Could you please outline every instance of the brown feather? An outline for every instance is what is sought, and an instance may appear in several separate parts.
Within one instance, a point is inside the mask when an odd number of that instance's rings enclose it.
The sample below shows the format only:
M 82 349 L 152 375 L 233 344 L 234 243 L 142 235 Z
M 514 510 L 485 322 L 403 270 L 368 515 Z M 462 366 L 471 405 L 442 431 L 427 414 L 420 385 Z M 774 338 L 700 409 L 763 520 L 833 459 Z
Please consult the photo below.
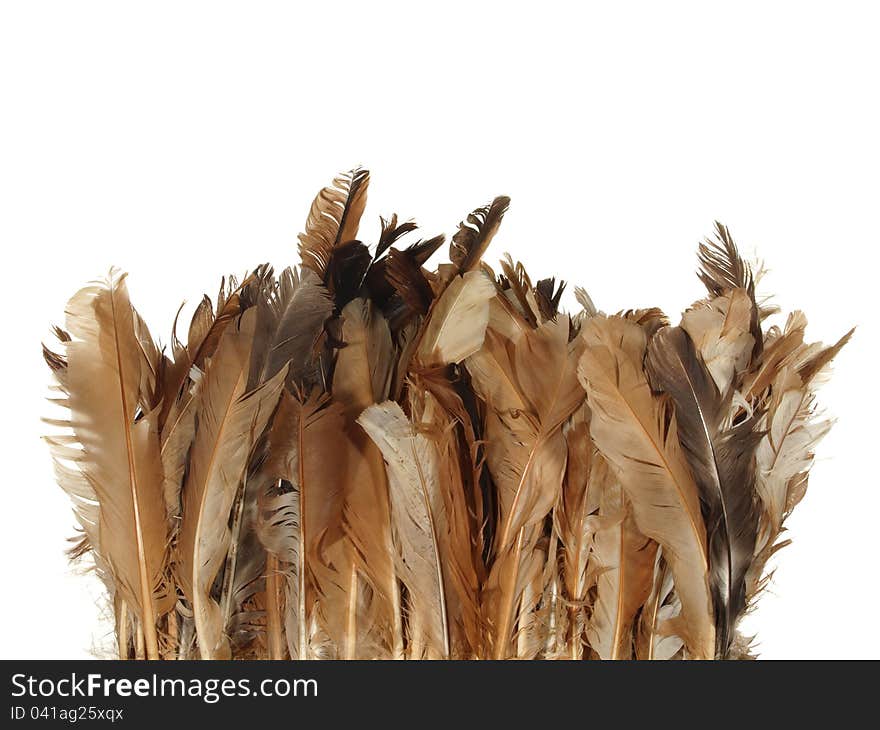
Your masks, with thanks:
M 331 185 L 322 189 L 313 201 L 306 224 L 305 231 L 299 235 L 299 251 L 303 266 L 312 270 L 326 283 L 326 276 L 333 251 L 339 245 L 356 239 L 360 220 L 366 205 L 369 171 L 359 168 L 337 176 Z
M 675 420 L 664 401 L 653 396 L 642 367 L 647 342 L 644 330 L 633 323 L 618 317 L 594 317 L 581 330 L 587 348 L 580 362 L 579 375 L 586 390 L 592 414 L 590 435 L 612 468 L 632 505 L 636 525 L 644 535 L 657 541 L 666 550 L 683 606 L 682 617 L 677 628 L 694 658 L 714 657 L 714 625 L 709 587 L 706 534 L 700 508 L 698 491 L 677 438 Z
M 146 400 L 142 392 L 144 360 L 123 275 L 112 271 L 108 279 L 78 292 L 67 306 L 67 328 L 72 338 L 67 345 L 67 386 L 69 390 L 70 424 L 84 452 L 77 465 L 93 489 L 99 508 L 100 551 L 127 606 L 134 611 L 144 634 L 147 658 L 158 659 L 157 619 L 172 606 L 164 579 L 167 533 L 162 497 L 162 470 L 155 413 L 146 414 L 136 421 L 138 404 Z

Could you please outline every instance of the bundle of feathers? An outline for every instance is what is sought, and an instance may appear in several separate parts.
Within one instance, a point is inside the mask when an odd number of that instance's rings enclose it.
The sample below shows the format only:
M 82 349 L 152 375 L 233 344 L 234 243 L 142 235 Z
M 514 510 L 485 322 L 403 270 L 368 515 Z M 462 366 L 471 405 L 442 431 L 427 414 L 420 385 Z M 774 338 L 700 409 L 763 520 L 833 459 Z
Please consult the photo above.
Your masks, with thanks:
M 300 243 L 301 266 L 277 274 L 267 265 L 222 282 L 216 302 L 203 298 L 183 335 L 176 321 L 166 350 L 158 346 L 129 300 L 124 276 L 116 271 L 72 296 L 56 348 L 43 350 L 55 379 L 53 400 L 67 410 L 48 438 L 60 484 L 73 501 L 80 532 L 70 552 L 74 558 L 90 557 L 112 604 L 120 659 L 738 659 L 752 656 L 751 642 L 736 627 L 768 581 L 767 561 L 782 546 L 785 520 L 804 495 L 815 446 L 830 426 L 815 413 L 814 389 L 851 332 L 831 347 L 805 342 L 805 316 L 794 311 L 782 328 L 763 324 L 773 309 L 755 294 L 756 279 L 723 225 L 699 249 L 699 276 L 708 294 L 685 311 L 676 327 L 656 308 L 604 315 L 579 288 L 574 316 L 558 311 L 563 286 L 548 278 L 533 284 L 522 265 L 505 258 L 497 275 L 482 259 L 510 202 L 502 196 L 469 214 L 450 241 L 449 261 L 430 271 L 425 263 L 443 244 L 443 236 L 402 244 L 417 226 L 384 218 L 374 247 L 357 238 L 370 177 L 360 169 L 339 176 L 314 199 Z

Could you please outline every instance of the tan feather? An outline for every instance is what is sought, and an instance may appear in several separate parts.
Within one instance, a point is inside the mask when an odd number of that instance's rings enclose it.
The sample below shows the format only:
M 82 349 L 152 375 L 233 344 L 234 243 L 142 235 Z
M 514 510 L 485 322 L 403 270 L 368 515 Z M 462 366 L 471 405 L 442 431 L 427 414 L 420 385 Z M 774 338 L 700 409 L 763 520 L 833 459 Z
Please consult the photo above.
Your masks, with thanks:
M 446 603 L 446 589 L 441 562 L 438 536 L 446 527 L 445 510 L 439 488 L 438 459 L 436 447 L 423 435 L 418 433 L 398 405 L 390 401 L 367 408 L 357 420 L 383 454 L 387 471 L 399 575 L 409 594 L 411 641 L 415 647 L 412 658 L 419 658 L 423 655 L 447 659 L 451 653 Z
M 460 277 L 455 277 L 431 309 L 417 351 L 417 357 L 422 365 L 458 363 L 476 352 L 482 344 L 489 317 L 489 300 L 496 294 L 492 282 L 480 271 L 471 271 Z
M 583 400 L 583 392 L 578 384 L 575 370 L 582 343 L 568 340 L 569 325 L 567 318 L 559 317 L 524 335 L 515 347 L 492 331 L 487 332 L 483 348 L 467 360 L 475 389 L 490 408 L 487 424 L 487 461 L 498 491 L 500 527 L 494 545 L 495 564 L 490 573 L 487 588 L 488 611 L 493 617 L 493 654 L 498 660 L 507 656 L 516 618 L 514 609 L 519 599 L 519 572 L 535 545 L 528 542 L 538 536 L 529 528 L 544 519 L 553 507 L 561 487 L 566 458 L 566 444 L 560 427 Z
M 590 644 L 602 660 L 624 660 L 632 658 L 634 645 L 633 634 L 633 622 L 638 612 L 647 600 L 651 591 L 657 545 L 639 532 L 631 515 L 630 508 L 616 479 L 606 479 L 601 486 L 600 508 L 598 517 L 599 527 L 593 538 L 590 569 L 597 574 L 597 591 L 586 633 Z
M 275 408 L 286 371 L 282 371 L 264 385 L 251 392 L 246 391 L 256 313 L 249 309 L 236 325 L 227 330 L 206 369 L 199 398 L 197 431 L 190 458 L 190 465 L 182 496 L 182 519 L 177 550 L 178 561 L 177 572 L 181 587 L 193 611 L 200 652 L 203 659 L 228 658 L 229 648 L 220 607 L 210 595 L 214 580 L 225 561 L 230 539 L 228 523 L 229 515 L 252 448 Z
M 112 271 L 108 279 L 80 291 L 68 302 L 66 327 L 73 339 L 67 344 L 70 423 L 84 453 L 77 465 L 93 489 L 99 508 L 99 546 L 117 587 L 129 608 L 134 610 L 144 633 L 146 656 L 151 659 L 159 658 L 156 619 L 170 607 L 170 597 L 163 579 L 166 556 L 167 533 L 162 498 L 162 473 L 155 413 L 138 414 L 138 404 L 143 402 L 144 355 L 135 330 L 135 319 L 122 274 Z
M 752 312 L 752 301 L 745 289 L 734 289 L 707 302 L 699 302 L 683 314 L 681 325 L 693 341 L 713 379 L 719 391 L 723 395 L 729 392 L 735 377 L 745 370 L 750 360 L 755 341 L 750 331 Z
M 286 623 L 291 656 L 310 659 L 315 648 L 312 644 L 313 625 L 320 619 L 313 609 L 321 599 L 321 580 L 341 580 L 328 563 L 325 551 L 342 537 L 342 515 L 344 492 L 349 467 L 346 451 L 335 446 L 344 426 L 343 408 L 318 390 L 302 398 L 284 391 L 267 438 L 269 442 L 268 458 L 262 470 L 270 479 L 283 479 L 289 485 L 275 505 L 276 513 L 271 519 L 281 522 L 283 529 L 277 537 L 285 550 L 277 556 L 289 562 L 294 555 L 296 563 L 287 567 L 297 581 L 296 589 L 290 588 L 297 600 L 297 605 L 288 604 Z M 331 636 L 338 648 L 345 637 Z M 289 635 L 295 628 L 296 638 Z
M 655 540 L 666 549 L 682 605 L 682 620 L 677 628 L 694 658 L 711 658 L 714 654 L 714 630 L 711 598 L 709 593 L 706 533 L 701 514 L 697 489 L 677 440 L 674 416 L 670 416 L 666 402 L 653 396 L 642 367 L 647 342 L 644 330 L 620 317 L 595 317 L 585 325 L 582 332 L 587 348 L 580 362 L 579 375 L 586 390 L 592 414 L 591 433 L 594 441 L 620 480 L 625 494 L 631 502 L 636 525 L 643 534 Z
M 554 511 L 554 524 L 562 545 L 562 571 L 564 594 L 568 607 L 568 626 L 570 633 L 567 639 L 570 659 L 582 659 L 585 641 L 587 591 L 592 583 L 588 569 L 588 560 L 598 523 L 595 513 L 598 508 L 598 486 L 604 479 L 608 466 L 595 450 L 589 434 L 589 411 L 585 404 L 575 412 L 564 431 L 567 449 L 567 462 L 561 497 Z
M 394 658 L 403 659 L 403 634 L 400 595 L 394 561 L 394 549 L 391 531 L 391 515 L 386 474 L 381 453 L 356 421 L 361 412 L 372 404 L 383 401 L 388 397 L 394 359 L 394 350 L 387 321 L 374 309 L 368 300 L 355 299 L 342 310 L 342 337 L 345 346 L 338 353 L 333 382 L 334 397 L 345 406 L 345 433 L 352 456 L 353 467 L 344 510 L 347 534 L 353 545 L 360 567 L 386 602 L 386 620 L 390 635 L 391 652 Z

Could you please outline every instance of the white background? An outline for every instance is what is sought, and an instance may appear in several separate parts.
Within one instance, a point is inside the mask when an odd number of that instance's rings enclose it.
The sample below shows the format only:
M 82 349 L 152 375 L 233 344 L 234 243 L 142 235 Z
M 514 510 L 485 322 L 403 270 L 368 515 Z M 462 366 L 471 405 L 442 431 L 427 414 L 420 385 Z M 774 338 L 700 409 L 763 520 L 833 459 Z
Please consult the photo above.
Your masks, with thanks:
M 0 258 L 3 262 L 2 441 L 0 657 L 83 658 L 105 641 L 107 628 L 96 624 L 96 587 L 70 570 L 62 554 L 73 523 L 67 500 L 54 484 L 40 422 L 48 378 L 38 347 L 74 290 L 115 264 L 129 271 L 133 301 L 165 343 L 179 301 L 215 292 L 220 275 L 269 261 L 280 267 L 296 260 L 296 239 L 313 196 L 336 172 L 362 163 L 374 173 L 364 230 L 375 233 L 380 213 L 416 217 L 428 233 L 451 232 L 468 211 L 502 192 L 514 200 L 489 258 L 508 252 L 525 260 L 534 278 L 555 274 L 587 288 L 604 311 L 655 304 L 675 314 L 703 293 L 695 275 L 695 247 L 717 218 L 728 224 L 746 253 L 757 250 L 771 270 L 762 285 L 784 309 L 804 308 L 813 338 L 832 341 L 855 323 L 859 328 L 821 399 L 839 423 L 821 446 L 807 497 L 789 524 L 794 544 L 782 552 L 773 586 L 750 621 L 766 658 L 878 657 L 877 528 L 878 524 L 877 267 L 880 148 L 878 20 L 869 3 L 692 3 L 356 3 L 4 2 L 0 11 Z

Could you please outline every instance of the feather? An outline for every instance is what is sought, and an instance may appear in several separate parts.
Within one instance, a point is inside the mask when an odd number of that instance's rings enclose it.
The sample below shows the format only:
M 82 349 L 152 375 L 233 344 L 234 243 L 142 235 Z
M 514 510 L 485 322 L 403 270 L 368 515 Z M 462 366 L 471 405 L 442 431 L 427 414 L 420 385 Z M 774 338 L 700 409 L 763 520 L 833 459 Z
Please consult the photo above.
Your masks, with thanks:
M 595 513 L 598 508 L 598 502 L 596 485 L 604 480 L 607 467 L 603 459 L 596 454 L 589 433 L 589 412 L 585 405 L 574 414 L 564 430 L 567 450 L 566 468 L 561 497 L 554 511 L 554 524 L 562 544 L 563 586 L 569 612 L 568 623 L 570 634 L 567 641 L 571 659 L 582 659 L 585 640 L 586 615 L 585 610 L 587 595 L 591 582 L 588 572 L 588 561 L 595 531 L 598 526 Z
M 653 396 L 642 368 L 646 345 L 645 331 L 634 323 L 618 317 L 596 317 L 588 321 L 581 332 L 587 347 L 580 362 L 579 373 L 592 412 L 591 436 L 619 479 L 632 508 L 637 527 L 644 535 L 657 541 L 666 551 L 682 604 L 682 616 L 676 630 L 685 641 L 692 656 L 705 659 L 714 656 L 714 626 L 709 588 L 706 531 L 700 511 L 698 491 L 676 436 L 676 420 L 664 401 Z
M 753 303 L 744 289 L 734 289 L 707 302 L 700 302 L 682 315 L 681 326 L 693 341 L 720 392 L 725 395 L 733 386 L 735 378 L 744 372 L 750 363 L 754 347 L 754 337 L 749 331 L 749 323 L 754 310 Z
M 566 282 L 560 281 L 557 287 L 555 278 L 551 277 L 546 279 L 540 280 L 535 287 L 534 292 L 537 300 L 542 321 L 555 318 L 559 312 L 559 307 L 562 295 L 566 287 Z
M 445 237 L 441 235 L 433 238 L 415 243 L 402 250 L 392 249 L 387 256 L 379 257 L 387 251 L 381 240 L 377 247 L 372 264 L 365 277 L 365 283 L 371 299 L 380 306 L 390 319 L 394 309 L 400 305 L 399 301 L 394 301 L 395 292 L 400 295 L 400 285 L 407 283 L 409 277 L 416 271 L 426 283 L 422 268 L 429 258 L 444 243 Z M 389 274 L 389 269 L 393 260 L 397 260 L 397 275 Z M 422 282 L 415 282 L 416 289 L 421 292 Z
M 500 284 L 505 294 L 505 299 L 518 308 L 519 315 L 532 327 L 536 327 L 541 318 L 540 306 L 535 295 L 531 281 L 522 263 L 518 262 L 514 263 L 511 257 L 507 253 L 500 263 L 504 276 L 500 278 Z
M 230 541 L 228 520 L 251 450 L 273 411 L 286 374 L 284 370 L 255 390 L 247 391 L 247 383 L 255 321 L 254 310 L 245 313 L 237 324 L 227 329 L 206 370 L 199 397 L 197 433 L 191 450 L 189 471 L 183 489 L 183 511 L 177 550 L 177 574 L 182 589 L 192 609 L 201 656 L 206 659 L 229 658 L 229 649 L 221 608 L 211 595 L 212 586 L 225 560 Z
M 519 574 L 534 547 L 535 531 L 531 528 L 546 517 L 554 505 L 562 482 L 566 458 L 566 446 L 561 426 L 584 400 L 575 372 L 581 343 L 568 341 L 568 321 L 559 318 L 523 335 L 512 352 L 508 341 L 488 330 L 483 347 L 467 360 L 476 391 L 491 410 L 487 424 L 487 462 L 498 491 L 500 529 L 494 542 L 495 563 L 490 573 L 487 589 L 488 610 L 493 616 L 493 654 L 496 659 L 507 657 L 516 619 L 514 608 L 520 596 Z
M 291 623 L 295 622 L 296 640 L 288 635 L 288 645 L 296 647 L 299 658 L 310 658 L 313 648 L 311 644 L 312 622 L 318 618 L 306 608 L 320 600 L 320 578 L 328 579 L 326 550 L 341 538 L 343 501 L 348 467 L 346 452 L 335 445 L 344 428 L 343 408 L 326 394 L 316 390 L 303 398 L 284 391 L 267 438 L 269 455 L 263 467 L 264 474 L 271 480 L 283 479 L 296 494 L 298 517 L 294 532 L 289 517 L 285 519 L 288 529 L 284 544 L 289 546 L 292 539 L 296 542 L 296 567 L 298 606 L 287 606 L 295 612 L 295 618 L 286 618 L 289 633 Z M 341 642 L 343 637 L 330 637 Z
M 830 429 L 831 421 L 819 421 L 815 419 L 814 394 L 793 370 L 784 367 L 774 382 L 774 390 L 768 405 L 765 424 L 767 432 L 757 449 L 758 473 L 758 492 L 768 516 L 771 530 L 778 534 L 786 514 L 790 483 L 808 470 L 812 462 L 816 444 Z
M 465 273 L 477 268 L 483 255 L 497 232 L 503 217 L 507 211 L 511 200 L 505 196 L 498 196 L 489 204 L 476 209 L 468 215 L 467 219 L 459 225 L 458 232 L 453 236 L 450 246 L 449 257 L 460 273 Z
M 288 267 L 280 275 L 277 284 L 257 306 L 257 322 L 249 382 L 251 388 L 270 379 L 283 368 L 287 367 L 290 381 L 298 384 L 307 376 L 319 337 L 323 331 L 325 322 L 333 313 L 333 302 L 327 290 L 313 272 L 306 269 L 300 273 Z
M 600 313 L 589 294 L 583 287 L 575 287 L 574 291 L 576 300 L 580 305 L 584 314 L 587 318 L 595 316 Z
M 734 425 L 728 424 L 730 411 L 729 398 L 722 397 L 709 373 L 699 358 L 687 333 L 683 329 L 666 327 L 660 330 L 649 343 L 646 367 L 653 387 L 669 394 L 675 406 L 679 439 L 700 492 L 707 529 L 712 594 L 716 618 L 717 655 L 722 659 L 726 656 L 733 640 L 735 625 L 746 606 L 746 575 L 751 563 L 757 538 L 758 516 L 755 501 L 755 450 L 762 435 L 756 430 L 756 417 L 748 417 Z
M 141 376 L 139 406 L 146 412 L 150 412 L 158 405 L 162 398 L 162 393 L 159 386 L 162 371 L 165 365 L 165 359 L 152 337 L 146 323 L 133 307 L 132 316 L 135 335 L 141 356 Z
M 201 380 L 197 379 L 180 396 L 170 410 L 160 434 L 160 453 L 163 469 L 163 495 L 170 534 L 174 536 L 179 525 L 181 506 L 180 497 L 190 449 L 195 436 L 198 393 Z
M 226 329 L 243 311 L 243 292 L 253 281 L 249 277 L 239 286 L 231 276 L 228 285 L 226 278 L 222 280 L 218 298 L 216 315 L 211 312 L 211 300 L 205 295 L 193 315 L 188 334 L 186 347 L 179 344 L 176 333 L 176 318 L 172 334 L 174 361 L 165 371 L 162 385 L 163 401 L 159 417 L 160 430 L 164 432 L 171 411 L 180 400 L 191 383 L 190 377 L 194 366 L 198 372 L 203 370 L 207 361 L 215 351 Z
M 407 234 L 417 229 L 417 224 L 411 220 L 398 224 L 398 216 L 396 213 L 388 220 L 380 216 L 381 232 L 380 237 L 375 250 L 375 259 L 380 257 L 401 238 Z
M 652 591 L 641 613 L 636 643 L 636 657 L 640 660 L 668 660 L 680 657 L 683 646 L 681 638 L 674 634 L 667 633 L 666 628 L 674 624 L 681 612 L 681 603 L 674 591 L 673 577 L 667 562 L 664 558 L 661 549 L 657 551 L 654 567 Z
M 270 659 L 283 659 L 280 645 L 281 627 L 280 604 L 284 605 L 283 614 L 284 635 L 290 658 L 295 660 L 308 658 L 308 643 L 302 629 L 306 616 L 304 582 L 301 578 L 304 550 L 302 543 L 300 493 L 288 483 L 288 488 L 282 491 L 283 480 L 278 479 L 276 489 L 261 500 L 261 514 L 258 523 L 258 536 L 271 556 L 267 564 L 267 588 L 269 604 L 267 611 L 267 632 L 269 636 Z M 278 582 L 283 582 L 283 589 L 279 588 Z M 279 600 L 279 593 L 283 593 L 283 600 Z
M 750 267 L 742 260 L 737 247 L 727 227 L 716 220 L 715 225 L 716 242 L 706 239 L 699 247 L 699 260 L 701 267 L 698 275 L 710 294 L 716 298 L 724 295 L 735 289 L 743 290 L 750 301 L 748 330 L 752 338 L 751 358 L 759 359 L 762 353 L 763 341 L 760 323 L 760 314 L 755 297 L 755 283 Z
M 433 307 L 419 342 L 417 357 L 422 365 L 458 363 L 476 352 L 482 344 L 489 317 L 489 300 L 496 294 L 492 282 L 480 271 L 472 271 L 453 279 Z
M 67 411 L 67 418 L 53 424 L 62 428 L 63 432 L 43 437 L 50 449 L 56 481 L 71 499 L 79 535 L 70 539 L 73 545 L 67 552 L 70 561 L 76 561 L 89 553 L 93 557 L 97 574 L 104 584 L 110 597 L 114 597 L 115 591 L 112 576 L 109 572 L 100 546 L 100 508 L 96 491 L 80 467 L 83 452 L 69 419 L 69 390 L 67 374 L 68 361 L 65 353 L 67 345 L 71 339 L 69 333 L 55 326 L 54 333 L 63 352 L 57 353 L 42 345 L 43 356 L 52 371 L 55 384 L 52 389 L 61 396 L 49 401 Z
M 798 368 L 798 374 L 804 383 L 809 383 L 826 368 L 842 349 L 850 340 L 855 332 L 855 328 L 851 329 L 834 344 L 828 347 L 823 347 L 814 355 L 806 359 Z
M 357 421 L 381 451 L 386 464 L 395 541 L 398 573 L 409 594 L 411 640 L 416 647 L 415 658 L 421 657 L 421 651 L 436 658 L 448 658 L 450 654 L 449 630 L 446 608 L 446 589 L 440 559 L 438 535 L 445 523 L 444 509 L 439 490 L 438 458 L 436 448 L 427 438 L 419 433 L 396 403 L 390 401 L 367 408 Z
M 412 422 L 434 445 L 437 456 L 437 492 L 439 496 L 437 543 L 443 572 L 451 658 L 470 658 L 481 655 L 483 639 L 483 629 L 479 595 L 479 585 L 482 572 L 482 544 L 476 536 L 481 528 L 481 504 L 467 494 L 479 480 L 479 466 L 473 463 L 475 437 L 469 415 L 443 370 L 419 371 L 410 387 L 408 401 Z
M 385 260 L 384 274 L 387 281 L 404 304 L 409 312 L 421 315 L 426 315 L 434 299 L 434 293 L 427 279 L 420 266 L 406 253 L 392 248 Z
M 66 384 L 69 391 L 70 424 L 83 453 L 76 465 L 90 485 L 99 508 L 99 549 L 127 606 L 134 611 L 143 631 L 147 658 L 157 659 L 159 655 L 156 627 L 158 617 L 170 608 L 170 596 L 164 579 L 167 533 L 162 498 L 162 475 L 155 412 L 138 416 L 138 404 L 145 400 L 142 393 L 144 358 L 135 330 L 135 317 L 128 296 L 124 275 L 112 270 L 108 278 L 78 292 L 67 305 L 67 330 L 72 338 L 67 344 Z M 68 486 L 85 486 L 78 478 L 68 479 Z M 90 500 L 92 493 L 80 489 L 78 498 Z
M 392 656 L 403 659 L 403 636 L 400 597 L 394 561 L 394 550 L 391 532 L 391 516 L 386 475 L 382 454 L 356 422 L 357 418 L 365 408 L 388 397 L 392 372 L 394 349 L 387 321 L 375 309 L 369 300 L 355 299 L 342 310 L 342 332 L 345 345 L 338 353 L 333 382 L 334 397 L 345 406 L 345 432 L 354 465 L 345 503 L 346 532 L 353 544 L 361 569 L 386 603 Z
M 322 189 L 313 201 L 306 223 L 305 231 L 299 235 L 299 251 L 303 266 L 312 270 L 326 283 L 326 275 L 334 249 L 339 245 L 354 240 L 357 236 L 358 226 L 366 205 L 369 171 L 359 168 L 337 176 L 331 185 Z
M 407 372 L 407 405 L 413 424 L 430 438 L 439 456 L 438 487 L 445 528 L 438 533 L 438 548 L 444 573 L 447 625 L 451 656 L 469 658 L 480 652 L 484 640 L 479 595 L 479 583 L 484 572 L 481 535 L 483 516 L 482 495 L 477 491 L 481 481 L 481 467 L 477 461 L 478 446 L 473 414 L 468 410 L 455 383 L 463 371 L 455 365 L 480 348 L 484 339 L 489 316 L 489 302 L 496 292 L 491 282 L 480 270 L 453 277 L 432 305 L 423 323 Z
M 596 595 L 587 629 L 587 637 L 590 645 L 602 660 L 625 660 L 633 657 L 633 623 L 639 610 L 647 600 L 651 591 L 657 545 L 639 532 L 631 515 L 630 508 L 616 479 L 611 477 L 601 484 L 600 506 L 597 520 L 598 527 L 593 538 L 590 569 L 598 575 Z
M 327 287 L 333 295 L 336 305 L 339 310 L 360 293 L 366 275 L 373 261 L 373 257 L 366 245 L 356 240 L 352 240 L 336 245 L 332 251 L 325 275 Z

